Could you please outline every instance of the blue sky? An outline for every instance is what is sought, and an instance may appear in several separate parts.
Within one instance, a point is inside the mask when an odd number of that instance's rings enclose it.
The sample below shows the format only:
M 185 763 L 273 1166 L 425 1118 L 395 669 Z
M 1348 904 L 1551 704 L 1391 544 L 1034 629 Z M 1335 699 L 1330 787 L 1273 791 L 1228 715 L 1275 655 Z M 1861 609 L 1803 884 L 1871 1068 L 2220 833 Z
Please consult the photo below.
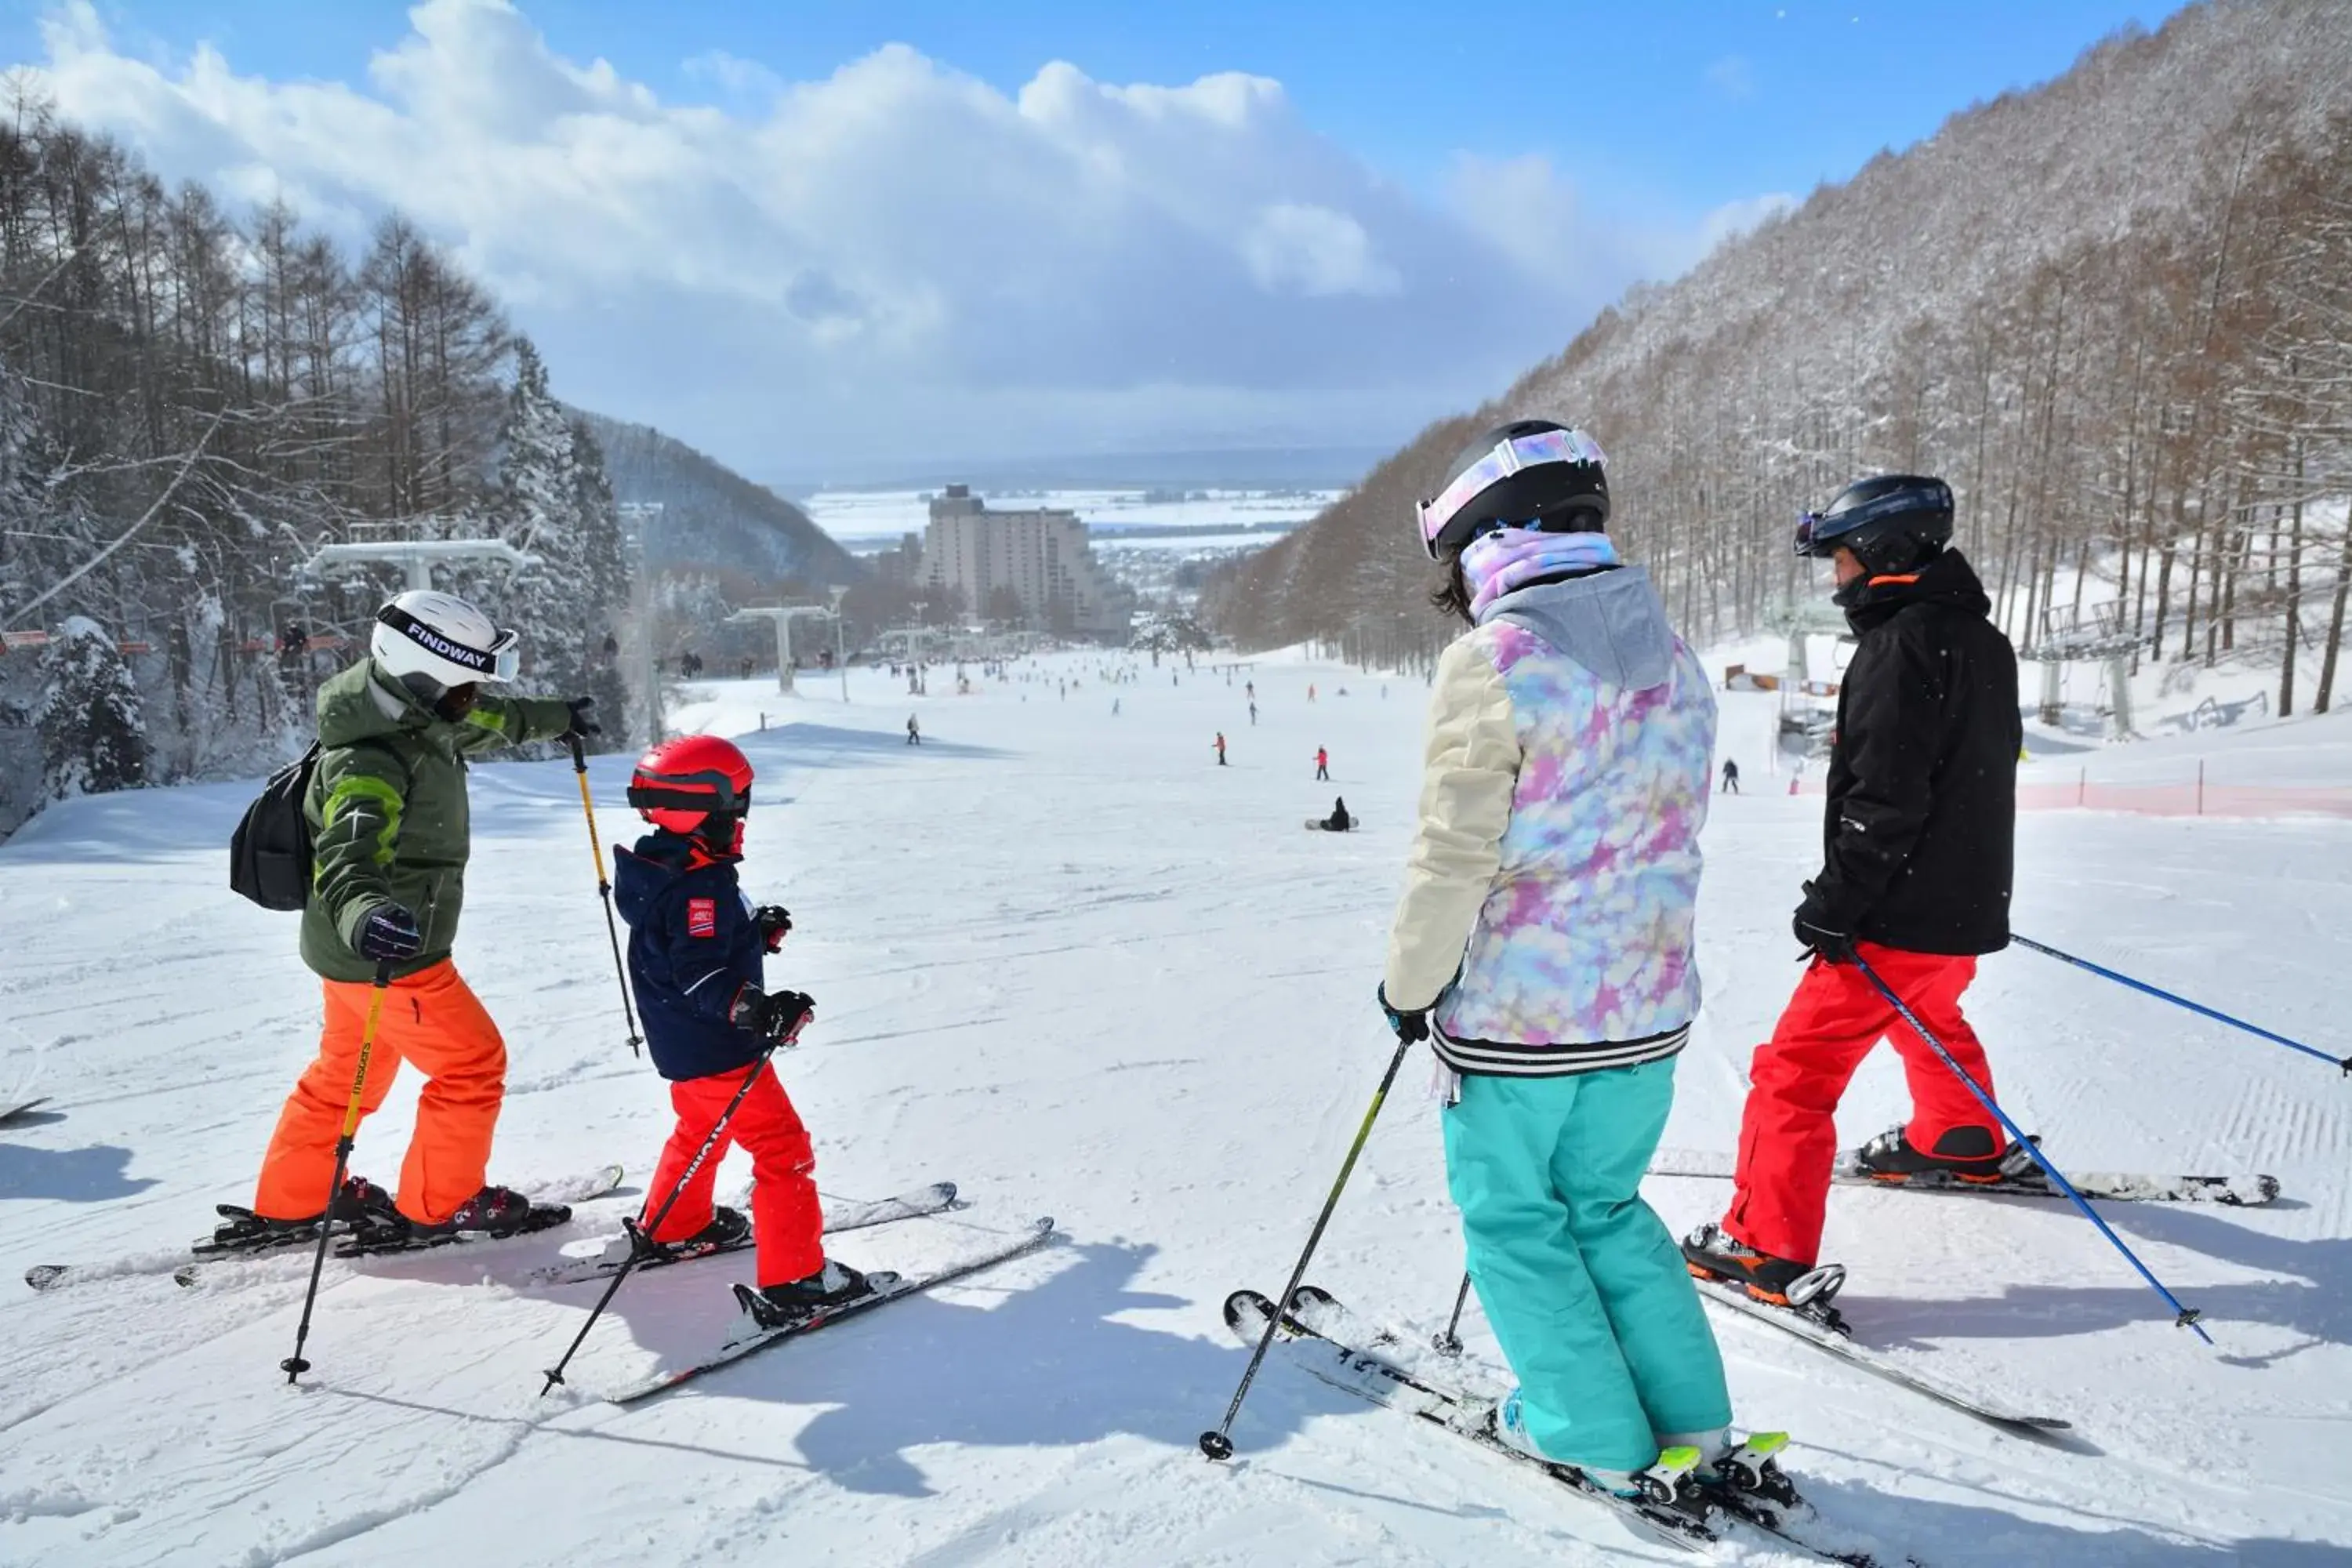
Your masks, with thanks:
M 125 135 L 163 169 L 251 195 L 276 189 L 354 238 L 385 202 L 406 207 L 482 271 L 548 350 L 561 390 L 609 411 L 660 423 L 756 472 L 818 449 L 846 454 L 891 410 L 940 409 L 983 452 L 1391 442 L 1556 349 L 1626 284 L 1687 267 L 1717 234 L 1925 135 L 1967 104 L 2062 73 L 2084 47 L 2125 24 L 2157 25 L 2176 7 L 2109 0 L 1579 4 L 1490 13 L 1410 5 L 772 4 L 562 0 L 441 0 L 420 12 L 378 0 L 196 0 L 47 6 L 10 0 L 0 10 L 0 60 L 44 68 L 69 113 Z M 762 382 L 800 387 L 763 418 L 740 405 Z M 191 64 L 202 45 L 226 63 L 214 76 Z M 51 55 L 60 26 L 78 38 L 68 60 Z M 351 139 L 381 138 L 382 170 Z M 657 255 L 665 233 L 695 257 Z

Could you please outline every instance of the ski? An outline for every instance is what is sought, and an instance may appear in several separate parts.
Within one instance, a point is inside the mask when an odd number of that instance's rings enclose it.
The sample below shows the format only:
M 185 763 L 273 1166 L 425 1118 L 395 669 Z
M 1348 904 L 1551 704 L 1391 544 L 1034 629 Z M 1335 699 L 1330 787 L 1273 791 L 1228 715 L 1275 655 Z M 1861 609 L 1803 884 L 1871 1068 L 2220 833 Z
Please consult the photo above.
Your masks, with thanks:
M 1392 1328 L 1366 1321 L 1328 1292 L 1307 1284 L 1295 1293 L 1285 1322 L 1330 1344 L 1354 1361 L 1373 1363 L 1402 1376 L 1425 1398 L 1444 1399 L 1449 1408 L 1432 1419 L 1525 1464 L 1535 1466 L 1577 1488 L 1580 1494 L 1622 1508 L 1629 1500 L 1582 1485 L 1571 1468 L 1544 1464 L 1494 1438 L 1491 1416 L 1505 1389 L 1475 1387 L 1465 1375 L 1472 1369 L 1458 1358 L 1416 1342 Z M 1798 1499 L 1786 1477 L 1774 1466 L 1764 1469 L 1784 1494 L 1777 1500 L 1723 1483 L 1700 1482 L 1708 1502 L 1787 1544 L 1853 1568 L 1874 1568 L 1881 1562 L 1854 1533 L 1829 1524 L 1811 1505 Z M 1693 1544 L 1684 1527 L 1690 1521 L 1685 1514 L 1668 1513 L 1676 1545 Z M 1383 1394 L 1396 1387 L 1376 1370 Z M 1256 1334 L 1264 1333 L 1264 1306 L 1255 1322 Z
M 954 1205 L 958 1189 L 953 1182 L 940 1182 L 889 1198 L 865 1202 L 826 1200 L 823 1218 L 824 1231 L 829 1235 L 942 1213 Z M 524 1277 L 524 1283 L 540 1286 L 573 1284 L 611 1277 L 628 1264 L 633 1238 L 626 1233 L 607 1240 L 600 1253 L 569 1259 L 562 1263 L 533 1271 Z M 755 1244 L 755 1237 L 750 1234 L 729 1245 L 690 1248 L 681 1246 L 649 1252 L 635 1263 L 635 1272 L 751 1249 Z
M 49 1103 L 50 1097 L 43 1096 L 17 1102 L 0 1110 L 0 1125 L 6 1124 L 43 1105 Z
M 2069 1179 L 2084 1197 L 2117 1201 L 2163 1203 L 2210 1203 L 2235 1206 L 2257 1206 L 2274 1201 L 2281 1190 L 2277 1177 L 2266 1174 L 2167 1174 L 2114 1172 L 2071 1173 Z M 1895 1189 L 2064 1199 L 2064 1195 L 2026 1154 L 2014 1152 L 2000 1175 L 1990 1179 L 1967 1178 L 1946 1173 L 1926 1173 L 1895 1180 L 1859 1169 L 1856 1151 L 1841 1152 L 1832 1177 L 1836 1184 Z M 1706 1151 L 1660 1149 L 1650 1164 L 1650 1174 L 1709 1179 L 1731 1179 L 1735 1173 L 1733 1158 Z
M 764 1331 L 752 1327 L 747 1315 L 734 1335 L 711 1355 L 698 1363 L 658 1374 L 605 1397 L 614 1405 L 635 1404 L 672 1390 L 694 1379 L 775 1345 L 852 1318 L 886 1304 L 981 1271 L 1042 1247 L 1054 1237 L 1054 1221 L 1043 1216 L 1015 1235 L 995 1238 L 989 1245 L 929 1270 L 908 1276 L 878 1274 L 868 1277 L 871 1289 L 863 1294 L 824 1309 L 790 1325 Z
M 90 1265 L 37 1264 L 25 1272 L 26 1284 L 37 1292 L 105 1280 L 171 1273 L 180 1286 L 193 1286 L 220 1265 L 305 1253 L 317 1245 L 318 1233 L 315 1227 L 289 1232 L 265 1245 L 222 1247 L 209 1237 L 201 1238 L 186 1249 L 131 1255 L 108 1263 Z M 614 1194 L 622 1184 L 624 1171 L 618 1164 L 544 1185 L 534 1195 L 534 1202 L 562 1205 L 589 1202 Z M 487 1233 L 461 1233 L 440 1240 L 480 1243 L 547 1227 L 540 1226 L 493 1237 Z M 347 1250 L 349 1241 L 335 1248 L 337 1257 L 390 1255 L 419 1247 L 362 1249 L 358 1255 Z M 250 1211 L 233 1205 L 218 1205 L 215 1211 L 227 1220 L 250 1215 Z
M 2044 1438 L 2071 1427 L 2071 1422 L 2055 1416 L 2026 1413 L 1992 1399 L 1967 1392 L 1905 1366 L 1899 1360 L 1853 1341 L 1833 1311 L 1823 1308 L 1823 1321 L 1796 1308 L 1780 1307 L 1759 1301 L 1736 1284 L 1694 1276 L 1694 1283 L 1705 1300 L 1774 1326 L 1813 1347 L 1945 1405 L 2015 1434 Z
M 1327 1293 L 1308 1285 L 1293 1295 L 1294 1310 L 1283 1314 L 1281 1346 L 1286 1359 L 1317 1379 L 1366 1401 L 1435 1425 L 1486 1450 L 1541 1474 L 1582 1499 L 1601 1505 L 1639 1534 L 1702 1555 L 1723 1538 L 1724 1515 L 1730 1515 L 1790 1547 L 1855 1568 L 1875 1568 L 1879 1560 L 1866 1552 L 1825 1551 L 1786 1528 L 1781 1514 L 1748 1499 L 1734 1509 L 1717 1494 L 1727 1489 L 1706 1487 L 1705 1495 L 1718 1510 L 1703 1518 L 1646 1499 L 1625 1498 L 1591 1484 L 1573 1467 L 1550 1464 L 1510 1447 L 1495 1434 L 1495 1401 L 1453 1384 L 1436 1373 L 1402 1367 L 1386 1355 L 1360 1349 L 1341 1335 L 1366 1328 Z M 1263 1337 L 1274 1306 L 1265 1296 L 1242 1289 L 1226 1299 L 1223 1317 L 1238 1342 L 1254 1348 Z M 1402 1336 L 1372 1329 L 1369 1336 L 1402 1349 Z

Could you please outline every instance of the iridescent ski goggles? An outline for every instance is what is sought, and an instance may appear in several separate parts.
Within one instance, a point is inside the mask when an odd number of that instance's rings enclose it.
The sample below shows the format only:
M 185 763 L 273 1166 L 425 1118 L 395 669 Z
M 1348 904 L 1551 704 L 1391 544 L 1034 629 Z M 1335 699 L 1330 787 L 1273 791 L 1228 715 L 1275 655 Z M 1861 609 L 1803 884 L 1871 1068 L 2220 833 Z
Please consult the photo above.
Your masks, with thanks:
M 1433 560 L 1438 555 L 1437 542 L 1455 518 L 1476 497 L 1494 485 L 1527 468 L 1548 463 L 1588 463 L 1606 468 L 1604 455 L 1597 441 L 1578 428 L 1534 432 L 1502 441 L 1454 478 L 1436 498 L 1418 504 L 1416 513 L 1424 549 Z

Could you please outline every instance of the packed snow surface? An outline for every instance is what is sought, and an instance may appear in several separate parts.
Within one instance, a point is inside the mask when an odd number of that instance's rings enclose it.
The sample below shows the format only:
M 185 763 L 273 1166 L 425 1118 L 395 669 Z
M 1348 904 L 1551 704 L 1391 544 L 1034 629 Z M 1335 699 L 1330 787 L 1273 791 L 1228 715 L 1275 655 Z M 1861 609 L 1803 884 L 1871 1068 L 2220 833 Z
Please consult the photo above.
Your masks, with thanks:
M 624 1410 L 599 1398 L 726 1335 L 748 1254 L 631 1279 L 550 1398 L 538 1387 L 598 1293 L 522 1278 L 614 1227 L 630 1199 L 585 1205 L 572 1228 L 498 1246 L 328 1267 L 301 1387 L 284 1379 L 307 1259 L 257 1260 L 183 1290 L 164 1272 L 220 1202 L 244 1202 L 279 1103 L 312 1048 L 318 993 L 294 955 L 294 921 L 242 905 L 225 888 L 225 842 L 249 784 L 148 791 L 66 802 L 0 849 L 0 1085 L 55 1098 L 0 1137 L 0 1562 L 52 1564 L 1448 1563 L 1500 1565 L 1684 1561 L 1527 1472 L 1275 1365 L 1256 1384 L 1222 1468 L 1192 1447 L 1223 1411 L 1245 1360 L 1217 1315 L 1234 1288 L 1280 1289 L 1391 1049 L 1371 999 L 1417 791 L 1423 686 L 1284 658 L 1104 685 L 1099 657 L 1065 655 L 961 697 L 910 700 L 880 671 L 782 698 L 757 684 L 701 686 L 683 721 L 740 736 L 761 773 L 745 882 L 797 922 L 771 978 L 814 993 L 818 1018 L 782 1071 L 815 1137 L 824 1190 L 865 1198 L 952 1178 L 970 1203 L 950 1215 L 839 1237 L 837 1254 L 866 1268 L 910 1268 L 1051 1213 L 1060 1245 Z M 1853 1270 L 1843 1304 L 1863 1337 L 1957 1382 L 2074 1422 L 2075 1441 L 2037 1445 L 1930 1405 L 1743 1319 L 1718 1323 L 1742 1422 L 1795 1432 L 1791 1467 L 1841 1523 L 1931 1564 L 2336 1563 L 2352 1537 L 2352 1086 L 2322 1066 L 2026 952 L 1989 958 L 1971 999 L 2009 1106 L 2061 1163 L 2086 1169 L 2274 1172 L 2288 1195 L 2265 1210 L 2105 1205 L 2115 1228 L 2209 1323 L 2219 1348 L 2200 1347 L 2078 1215 L 2051 1201 L 1835 1190 L 1826 1250 Z M 2167 820 L 2052 810 L 2021 821 L 2018 929 L 2339 1052 L 2352 897 L 2352 823 Z M 568 763 L 478 765 L 475 855 L 458 961 L 506 1032 L 512 1065 L 492 1177 L 529 1186 L 622 1162 L 641 1185 L 669 1125 L 663 1085 L 628 1049 Z M 1762 766 L 1774 699 L 1727 696 L 1724 741 L 1752 793 L 1716 802 L 1701 917 L 1707 1001 L 1681 1068 L 1671 1146 L 1732 1150 L 1748 1058 L 1798 977 L 1787 914 L 1818 855 L 1818 797 L 1790 798 Z M 1452 1303 L 1462 1257 L 1420 1055 L 1384 1111 L 1310 1275 L 1364 1312 L 1429 1331 Z M 2352 783 L 2352 728 L 2321 720 L 2262 731 L 2263 767 Z M 1884 1051 L 1860 1073 L 1840 1118 L 1848 1142 L 1900 1118 L 1901 1075 Z M 359 1136 L 357 1169 L 394 1181 L 415 1099 L 410 1077 Z M 1654 1177 L 1648 1195 L 1677 1229 L 1720 1212 L 1726 1183 Z M 131 1259 L 146 1270 L 37 1296 L 15 1284 L 27 1265 Z M 591 766 L 604 833 L 629 832 L 621 757 Z M 1338 792 L 1367 826 L 1347 837 L 1302 831 Z M 1795 1561 L 1743 1542 L 1725 1561 Z M 1496 1358 L 1473 1307 L 1470 1354 Z

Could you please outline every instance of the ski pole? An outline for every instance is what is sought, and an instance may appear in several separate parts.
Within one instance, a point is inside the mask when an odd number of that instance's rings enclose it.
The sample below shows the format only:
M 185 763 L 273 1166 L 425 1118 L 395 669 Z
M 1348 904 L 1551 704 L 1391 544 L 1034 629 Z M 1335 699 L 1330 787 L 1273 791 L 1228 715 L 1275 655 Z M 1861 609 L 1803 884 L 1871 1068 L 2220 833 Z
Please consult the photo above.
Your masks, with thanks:
M 1858 952 L 1853 961 L 1872 984 L 1982 1106 L 1996 1118 L 2016 1145 L 2023 1149 L 2079 1210 L 2123 1256 L 2174 1311 L 2176 1326 L 2188 1327 L 2209 1346 L 2213 1342 L 2200 1322 L 2200 1311 L 2185 1307 L 2080 1194 L 2068 1179 L 1958 1061 Z
M 1401 1039 L 1381 1079 L 1334 1184 L 1265 1331 L 1243 1375 L 1222 1422 L 1216 1428 L 1202 1433 L 1197 1443 L 1203 1454 L 1213 1461 L 1229 1458 L 1234 1451 L 1229 1434 L 1233 1424 L 1288 1310 L 1288 1303 L 1300 1283 L 1412 1042 Z
M 2201 1016 L 2339 1068 L 2347 1076 L 2352 1076 L 2352 1055 L 2339 1059 L 2314 1047 L 2092 962 L 2013 933 L 2011 938 L 2014 943 L 2179 1006 Z
M 618 983 L 621 991 L 633 1055 L 641 1055 L 642 1037 L 638 1033 L 618 941 L 611 895 L 612 891 L 593 817 L 582 735 L 574 732 L 568 735 L 595 868 Z
M 1433 1346 L 1439 1353 L 1450 1356 L 1460 1356 L 1464 1346 L 1457 1331 L 1472 1285 L 1471 1276 L 1465 1268 L 1452 1314 L 1444 1331 L 1433 1338 Z
M 630 1254 L 554 1368 L 548 1370 L 540 1394 L 542 1397 L 555 1386 L 564 1383 L 562 1373 L 636 1264 L 648 1254 L 649 1236 L 657 1231 L 674 1205 L 719 1142 L 731 1118 L 751 1090 L 782 1041 L 771 1039 L 761 1051 L 732 1098 L 652 1219 L 641 1228 L 633 1218 L 622 1222 L 632 1241 Z
M 336 1159 L 326 1205 L 320 1221 L 320 1235 L 299 1325 L 294 1352 L 279 1363 L 290 1385 L 312 1365 L 303 1356 L 332 1227 L 334 1206 L 340 1196 L 354 1144 L 364 1086 L 393 970 L 391 959 L 377 962 L 352 1083 L 336 1149 Z

